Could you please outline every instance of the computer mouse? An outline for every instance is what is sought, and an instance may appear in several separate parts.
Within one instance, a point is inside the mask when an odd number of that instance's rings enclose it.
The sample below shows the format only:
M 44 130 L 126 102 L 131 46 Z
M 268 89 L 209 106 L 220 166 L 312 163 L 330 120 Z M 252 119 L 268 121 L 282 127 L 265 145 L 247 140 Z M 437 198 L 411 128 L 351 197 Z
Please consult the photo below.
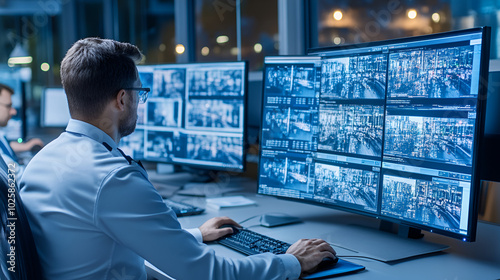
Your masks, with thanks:
M 334 258 L 327 257 L 322 260 L 317 266 L 318 270 L 322 270 L 327 269 L 333 267 L 337 264 L 339 259 L 335 256 Z
M 237 226 L 229 224 L 226 224 L 219 227 L 220 228 L 227 228 L 229 227 L 233 229 L 233 233 L 231 234 L 234 234 L 238 232 L 239 232 L 240 229 Z
M 218 228 L 225 228 L 229 227 L 233 229 L 233 233 L 231 233 L 227 235 L 226 236 L 235 234 L 239 232 L 240 230 L 241 229 L 234 225 L 226 224 L 228 225 L 223 225 Z

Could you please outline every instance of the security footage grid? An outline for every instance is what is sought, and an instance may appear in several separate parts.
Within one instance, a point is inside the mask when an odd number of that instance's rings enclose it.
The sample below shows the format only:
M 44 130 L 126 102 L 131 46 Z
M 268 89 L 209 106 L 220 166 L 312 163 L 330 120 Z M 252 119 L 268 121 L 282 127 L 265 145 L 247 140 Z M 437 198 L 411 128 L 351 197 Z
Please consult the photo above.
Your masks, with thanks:
M 275 107 L 273 108 L 265 108 L 262 131 L 262 142 L 266 146 L 271 147 L 310 150 L 315 149 L 315 146 L 311 145 L 314 141 L 315 135 L 313 131 L 314 127 L 317 127 L 317 117 L 312 109 L 301 110 L 283 107 Z
M 470 173 L 475 129 L 480 43 L 468 41 L 402 50 L 357 55 L 348 53 L 343 57 L 322 57 L 320 69 L 315 81 L 310 81 L 318 88 L 300 92 L 293 89 L 296 69 L 305 71 L 307 62 L 299 63 L 283 58 L 281 63 L 274 61 L 266 64 L 262 126 L 262 143 L 259 185 L 259 193 L 307 199 L 385 215 L 461 234 L 467 234 L 467 218 L 471 175 L 449 179 L 447 174 L 458 172 Z M 382 171 L 382 158 L 404 169 L 434 163 L 433 175 L 401 172 L 397 180 Z M 413 182 L 414 187 L 402 188 L 406 182 Z M 294 131 L 290 129 L 298 119 L 300 124 Z M 297 98 L 304 98 L 303 106 L 298 106 Z M 409 179 L 404 176 L 427 177 L 424 179 Z M 378 197 L 382 197 L 382 205 L 378 204 Z M 291 143 L 303 142 L 300 146 Z M 462 187 L 469 183 L 469 188 Z M 320 94 L 312 95 L 319 90 Z
M 389 155 L 417 159 L 428 160 L 459 165 L 472 166 L 472 150 L 475 119 L 461 119 L 407 116 L 400 116 L 388 115 L 386 118 L 386 129 L 384 145 L 384 154 Z
M 432 180 L 414 179 L 385 175 L 383 183 L 382 206 L 381 210 L 383 214 L 397 218 L 402 218 L 422 224 L 451 231 L 458 232 L 462 229 L 466 230 L 466 225 L 461 227 L 461 217 L 464 188 L 459 186 L 459 182 L 455 180 Z
M 322 98 L 328 97 L 346 99 L 385 99 L 385 90 L 387 67 L 387 54 L 377 54 L 375 55 L 355 56 L 324 60 L 322 64 L 321 87 Z
M 364 209 L 370 211 L 376 211 L 377 201 L 377 194 L 379 178 L 379 173 L 366 170 L 348 168 L 326 164 L 315 163 L 315 189 L 314 194 L 317 199 L 323 198 L 330 203 L 340 202 L 344 202 L 348 204 L 352 207 L 360 206 Z
M 266 78 L 265 82 L 266 90 L 269 93 L 290 96 L 315 97 L 316 95 L 315 85 L 316 77 L 316 68 L 309 65 L 275 65 L 277 66 L 267 67 L 266 72 Z
M 456 98 L 477 95 L 477 92 L 471 89 L 474 52 L 474 46 L 464 46 L 460 47 L 442 48 L 436 49 L 404 51 L 390 54 L 389 61 L 388 98 L 408 97 L 445 98 Z
M 138 120 L 137 131 L 143 135 L 144 147 L 138 151 L 124 146 L 132 144 L 136 149 L 137 145 L 131 142 L 137 142 L 140 137 L 131 135 L 134 139 L 129 141 L 126 136 L 120 145 L 125 149 L 130 150 L 139 158 L 163 162 L 184 162 L 195 164 L 241 168 L 243 164 L 244 87 L 244 63 L 215 63 L 202 65 L 176 65 L 138 66 L 139 74 L 143 87 L 148 87 L 152 89 L 146 104 L 138 107 Z M 142 151 L 143 155 L 137 155 Z
M 340 104 L 335 104 L 329 105 L 325 104 L 321 104 L 319 114 L 319 131 L 318 150 L 374 156 L 381 156 L 382 152 L 382 140 L 384 116 L 384 106 Z

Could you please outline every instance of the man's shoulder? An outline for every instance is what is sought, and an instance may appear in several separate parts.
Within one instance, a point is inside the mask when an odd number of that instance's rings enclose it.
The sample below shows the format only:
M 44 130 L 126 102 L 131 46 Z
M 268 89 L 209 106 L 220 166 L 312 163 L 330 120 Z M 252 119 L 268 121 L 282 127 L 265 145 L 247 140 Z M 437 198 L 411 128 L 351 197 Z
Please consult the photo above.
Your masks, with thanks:
M 128 163 L 124 158 L 114 156 L 104 145 L 84 136 L 73 135 L 68 133 L 63 133 L 56 139 L 43 148 L 29 163 L 23 176 L 27 176 L 26 179 L 37 180 L 43 177 L 47 180 L 61 182 L 90 181 L 94 184 L 97 184 L 110 174 L 121 168 L 127 168 Z

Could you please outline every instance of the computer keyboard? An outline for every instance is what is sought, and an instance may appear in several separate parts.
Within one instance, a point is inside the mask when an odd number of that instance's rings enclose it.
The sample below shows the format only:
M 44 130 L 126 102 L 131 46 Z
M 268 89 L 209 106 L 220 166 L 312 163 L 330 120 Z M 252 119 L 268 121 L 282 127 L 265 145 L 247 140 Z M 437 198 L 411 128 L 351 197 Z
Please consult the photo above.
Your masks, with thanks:
M 165 204 L 171 208 L 176 214 L 177 217 L 187 216 L 200 214 L 204 212 L 205 209 L 200 207 L 195 206 L 187 203 L 176 201 L 175 201 L 168 199 L 164 199 Z
M 247 255 L 251 255 L 269 252 L 276 254 L 285 254 L 291 244 L 278 240 L 256 232 L 243 228 L 232 227 L 233 229 L 233 234 L 225 236 L 216 241 L 217 243 Z M 363 270 L 365 266 L 358 265 L 338 258 L 334 259 L 325 258 L 317 267 L 314 273 L 308 275 L 302 278 L 305 279 L 315 279 L 324 278 L 330 276 L 345 274 Z
M 284 254 L 291 245 L 287 243 L 267 236 L 247 229 L 241 228 L 242 229 L 233 227 L 234 234 L 229 235 L 222 238 L 217 241 L 220 244 L 240 252 L 247 255 L 252 255 L 261 253 L 270 252 L 276 254 Z

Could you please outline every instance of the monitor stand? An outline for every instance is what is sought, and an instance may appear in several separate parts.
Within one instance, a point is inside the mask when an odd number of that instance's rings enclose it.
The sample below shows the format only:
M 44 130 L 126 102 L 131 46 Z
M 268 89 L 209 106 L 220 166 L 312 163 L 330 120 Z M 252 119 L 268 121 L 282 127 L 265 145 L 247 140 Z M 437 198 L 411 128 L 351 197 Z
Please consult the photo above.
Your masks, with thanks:
M 210 171 L 204 171 L 192 172 L 192 179 L 189 183 L 184 184 L 181 190 L 177 191 L 177 195 L 193 196 L 202 197 L 214 197 L 221 196 L 227 193 L 232 192 L 242 191 L 243 187 L 239 184 L 237 179 L 226 172 L 221 172 L 209 170 Z
M 394 234 L 394 229 L 398 226 L 388 222 L 382 221 L 379 230 L 365 226 L 355 225 L 343 225 L 329 234 L 325 240 L 331 244 L 335 250 L 337 246 L 344 251 L 338 255 L 356 255 L 370 257 L 385 262 L 395 262 L 410 258 L 443 251 L 450 246 L 429 242 L 422 239 L 423 234 L 418 230 L 405 226 L 399 225 L 398 233 Z

